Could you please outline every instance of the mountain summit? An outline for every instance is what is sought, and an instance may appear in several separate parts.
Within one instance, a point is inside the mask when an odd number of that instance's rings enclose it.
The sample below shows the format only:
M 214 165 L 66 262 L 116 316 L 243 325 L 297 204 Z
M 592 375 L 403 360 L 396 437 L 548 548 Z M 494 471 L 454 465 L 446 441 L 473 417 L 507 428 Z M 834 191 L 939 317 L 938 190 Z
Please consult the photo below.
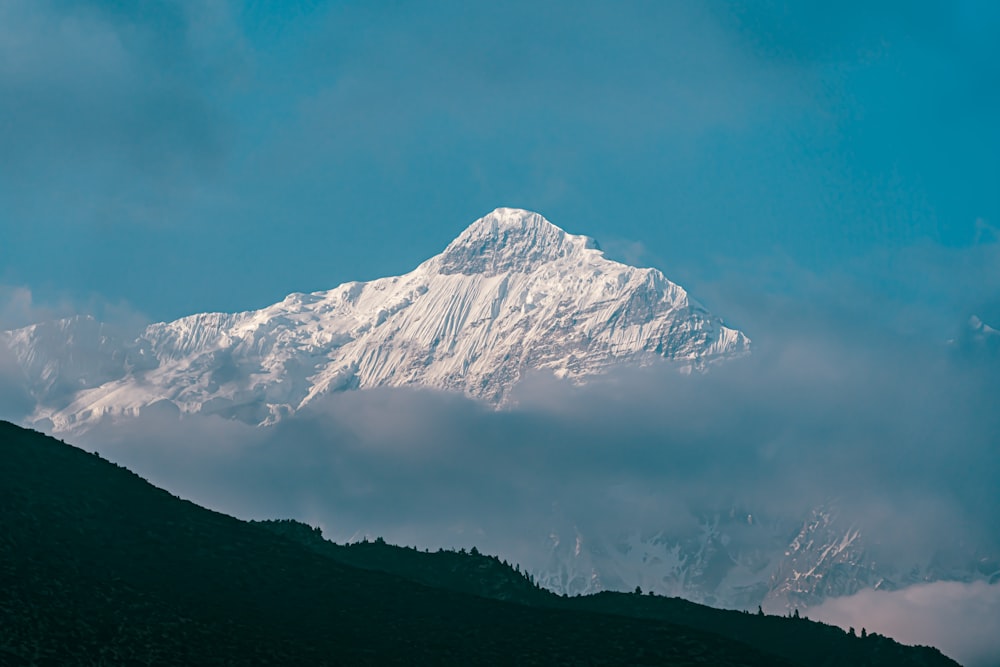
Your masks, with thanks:
M 569 234 L 536 213 L 517 209 L 499 208 L 473 223 L 436 258 L 440 273 L 493 276 L 504 273 L 529 273 L 540 265 L 582 255 L 586 250 L 600 250 L 597 242 L 592 238 Z
M 260 310 L 232 314 L 206 313 L 148 326 L 134 341 L 117 340 L 88 317 L 36 325 L 1 334 L 20 364 L 37 405 L 32 422 L 54 432 L 81 429 L 102 418 L 137 414 L 144 410 L 215 413 L 253 423 L 268 424 L 298 410 L 320 395 L 345 389 L 387 386 L 419 386 L 458 391 L 500 405 L 525 371 L 541 369 L 579 382 L 621 363 L 648 364 L 663 358 L 697 370 L 717 359 L 747 354 L 750 340 L 710 314 L 656 269 L 634 267 L 606 259 L 594 239 L 567 233 L 535 212 L 501 207 L 473 223 L 444 250 L 405 275 L 344 284 L 329 291 L 291 294 L 280 302 Z

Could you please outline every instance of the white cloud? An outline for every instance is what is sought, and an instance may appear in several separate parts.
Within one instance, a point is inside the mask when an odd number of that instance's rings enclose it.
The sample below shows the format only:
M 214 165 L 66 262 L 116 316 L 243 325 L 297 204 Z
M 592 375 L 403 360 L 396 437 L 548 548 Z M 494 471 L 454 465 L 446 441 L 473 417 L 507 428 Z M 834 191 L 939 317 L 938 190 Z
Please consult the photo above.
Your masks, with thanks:
M 859 634 L 862 628 L 885 635 L 907 644 L 932 645 L 968 667 L 988 667 L 1000 664 L 1000 584 L 941 582 L 914 585 L 897 591 L 865 590 L 851 596 L 832 599 L 809 611 L 810 618 L 837 625 L 844 628 L 854 627 Z
M 9 330 L 30 324 L 39 320 L 39 315 L 44 315 L 44 312 L 39 310 L 34 303 L 32 292 L 29 288 L 22 286 L 16 286 L 0 285 L 0 331 Z
M 46 321 L 81 315 L 89 315 L 114 328 L 120 335 L 127 336 L 136 332 L 149 322 L 148 317 L 140 312 L 124 301 L 113 302 L 93 293 L 86 295 L 75 295 L 67 293 L 58 294 L 50 298 L 39 298 L 33 290 L 26 286 L 20 285 L 0 284 L 0 331 L 7 331 Z

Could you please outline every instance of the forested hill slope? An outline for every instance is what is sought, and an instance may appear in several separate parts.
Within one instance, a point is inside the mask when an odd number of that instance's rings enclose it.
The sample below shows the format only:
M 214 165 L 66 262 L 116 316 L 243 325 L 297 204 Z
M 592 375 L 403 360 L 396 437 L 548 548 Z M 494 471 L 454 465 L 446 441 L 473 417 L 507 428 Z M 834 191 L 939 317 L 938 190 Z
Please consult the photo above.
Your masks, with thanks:
M 794 662 L 707 630 L 657 619 L 575 609 L 559 609 L 545 601 L 518 605 L 454 590 L 456 586 L 428 586 L 390 572 L 355 567 L 272 530 L 201 508 L 152 486 L 129 471 L 52 438 L 0 422 L 0 665 L 174 664 L 559 664 L 786 665 Z M 870 655 L 855 664 L 954 665 L 933 650 L 902 648 Z

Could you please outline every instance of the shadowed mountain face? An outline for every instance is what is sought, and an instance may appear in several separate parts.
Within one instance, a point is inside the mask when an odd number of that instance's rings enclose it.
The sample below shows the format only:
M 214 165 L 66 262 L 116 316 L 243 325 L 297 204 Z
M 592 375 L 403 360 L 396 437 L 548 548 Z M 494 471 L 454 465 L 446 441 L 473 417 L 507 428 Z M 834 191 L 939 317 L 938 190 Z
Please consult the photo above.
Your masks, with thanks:
M 806 621 L 719 611 L 664 598 L 618 594 L 565 600 L 539 590 L 494 559 L 476 554 L 425 554 L 380 544 L 338 548 L 299 524 L 251 524 L 208 511 L 154 487 L 122 468 L 48 437 L 0 421 L 0 664 L 487 664 L 954 665 L 934 650 L 906 648 L 883 638 L 852 638 L 837 629 Z
M 688 369 L 749 352 L 749 339 L 706 311 L 658 270 L 631 266 L 606 259 L 593 239 L 567 233 L 534 212 L 499 208 L 473 223 L 441 253 L 404 275 L 344 284 L 328 291 L 294 295 L 260 310 L 233 314 L 204 313 L 149 326 L 133 340 L 118 338 L 92 319 L 80 318 L 39 324 L 0 334 L 0 344 L 10 347 L 36 405 L 30 421 L 48 432 L 84 431 L 102 419 L 136 415 L 152 410 L 221 415 L 252 423 L 274 423 L 327 393 L 356 388 L 416 386 L 456 391 L 501 404 L 524 373 L 538 369 L 580 381 L 622 363 L 643 364 L 666 359 Z

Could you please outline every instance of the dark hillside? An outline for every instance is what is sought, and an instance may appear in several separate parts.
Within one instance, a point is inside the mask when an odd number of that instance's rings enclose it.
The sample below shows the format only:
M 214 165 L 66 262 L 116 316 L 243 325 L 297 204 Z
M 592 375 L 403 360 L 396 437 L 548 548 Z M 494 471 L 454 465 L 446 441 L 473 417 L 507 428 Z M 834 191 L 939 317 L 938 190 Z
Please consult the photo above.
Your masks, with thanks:
M 529 605 L 617 615 L 640 619 L 657 619 L 721 635 L 783 658 L 795 664 L 829 667 L 896 665 L 956 665 L 934 648 L 904 646 L 891 639 L 874 634 L 864 638 L 849 635 L 840 628 L 802 618 L 750 614 L 737 611 L 716 609 L 677 598 L 609 592 L 580 597 L 564 598 L 537 587 L 523 574 L 492 556 L 448 551 L 425 553 L 409 548 L 390 545 L 380 540 L 341 545 L 323 539 L 319 530 L 297 521 L 282 520 L 259 523 L 340 562 L 399 575 L 432 586 L 471 593 L 485 597 L 518 601 Z
M 677 598 L 607 592 L 568 600 L 571 609 L 623 615 L 634 618 L 657 619 L 711 631 L 783 657 L 793 662 L 820 667 L 849 667 L 857 665 L 921 665 L 932 666 L 957 664 L 934 648 L 905 646 L 891 639 L 875 634 L 864 637 L 848 635 L 840 628 L 802 618 L 794 618 L 716 609 Z
M 414 548 L 391 545 L 380 539 L 343 545 L 326 540 L 318 529 L 294 520 L 251 522 L 306 545 L 311 549 L 342 563 L 365 569 L 391 573 L 428 586 L 471 594 L 492 599 L 516 602 L 531 605 L 549 604 L 558 598 L 549 591 L 539 588 L 522 573 L 494 556 L 481 554 L 474 547 L 470 552 L 441 550 L 434 552 L 422 552 Z
M 306 536 L 242 521 L 198 507 L 152 486 L 125 469 L 41 434 L 0 422 L 0 665 L 178 664 L 572 664 L 771 665 L 792 664 L 777 655 L 687 624 L 658 620 L 650 610 L 629 607 L 630 596 L 596 601 L 601 612 L 554 608 L 553 604 L 587 605 L 580 600 L 565 601 L 537 590 L 501 563 L 481 555 L 419 553 L 382 544 L 346 548 L 352 560 L 381 566 L 385 571 L 357 568 L 330 555 Z M 944 660 L 923 663 L 910 649 L 900 649 L 901 664 L 955 664 Z M 787 640 L 777 628 L 767 637 L 778 645 Z M 486 595 L 520 600 L 531 605 L 487 599 Z M 394 561 L 411 563 L 405 567 L 388 568 Z M 414 564 L 412 557 L 439 556 Z
M 134 664 L 585 664 L 770 665 L 775 660 L 741 644 L 698 631 L 659 622 L 527 607 L 419 585 L 392 575 L 342 565 L 264 529 L 183 501 L 102 459 L 42 435 L 3 422 L 0 435 L 0 662 L 13 665 Z

